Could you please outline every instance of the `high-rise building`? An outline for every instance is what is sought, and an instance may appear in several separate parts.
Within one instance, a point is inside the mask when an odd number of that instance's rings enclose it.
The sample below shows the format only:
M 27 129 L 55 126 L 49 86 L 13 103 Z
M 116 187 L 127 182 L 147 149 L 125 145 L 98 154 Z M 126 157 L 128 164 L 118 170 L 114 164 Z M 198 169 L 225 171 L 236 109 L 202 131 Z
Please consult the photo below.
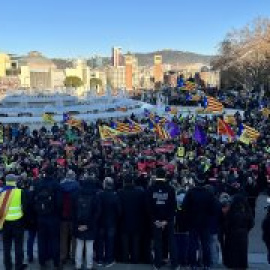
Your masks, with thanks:
M 125 59 L 125 63 L 126 79 L 126 90 L 130 91 L 133 90 L 133 56 L 129 54 L 127 55 L 126 55 Z
M 122 49 L 119 47 L 113 47 L 112 50 L 112 66 L 117 67 L 123 65 L 122 60 Z
M 163 77 L 162 62 L 162 55 L 155 55 L 154 58 L 154 81 L 157 82 L 161 82 L 163 81 Z

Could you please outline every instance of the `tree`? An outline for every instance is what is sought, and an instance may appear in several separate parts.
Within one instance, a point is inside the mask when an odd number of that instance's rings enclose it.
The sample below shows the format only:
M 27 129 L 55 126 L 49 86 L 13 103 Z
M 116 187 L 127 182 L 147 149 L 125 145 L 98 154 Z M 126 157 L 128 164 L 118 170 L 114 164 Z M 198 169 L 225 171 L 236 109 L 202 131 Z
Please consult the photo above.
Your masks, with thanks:
M 83 81 L 81 80 L 82 79 L 76 76 L 67 76 L 64 81 L 64 85 L 67 87 L 72 87 L 77 88 L 81 86 L 83 86 Z
M 91 90 L 92 88 L 96 89 L 99 85 L 101 88 L 102 84 L 102 80 L 98 78 L 91 78 L 90 81 L 90 86 Z
M 252 24 L 247 25 L 243 28 L 229 32 L 225 38 L 220 44 L 219 49 L 219 54 L 212 62 L 213 68 L 221 71 L 221 75 L 226 84 L 233 86 L 240 86 L 244 89 L 249 91 L 255 89 L 259 90 L 267 87 L 270 79 L 270 19 L 257 18 Z

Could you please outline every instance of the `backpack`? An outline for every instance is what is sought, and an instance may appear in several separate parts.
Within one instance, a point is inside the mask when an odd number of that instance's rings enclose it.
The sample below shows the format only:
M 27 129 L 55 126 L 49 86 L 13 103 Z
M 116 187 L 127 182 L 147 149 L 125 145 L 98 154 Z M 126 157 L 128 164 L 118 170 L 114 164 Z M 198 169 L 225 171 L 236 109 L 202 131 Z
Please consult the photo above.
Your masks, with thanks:
M 34 206 L 35 210 L 38 215 L 49 215 L 54 213 L 55 209 L 55 193 L 53 189 L 49 187 L 44 187 L 39 190 L 34 199 Z
M 80 195 L 79 193 L 77 204 L 77 220 L 79 224 L 83 225 L 88 224 L 90 219 L 91 219 L 93 210 L 93 196 L 88 194 L 85 194 L 81 193 Z

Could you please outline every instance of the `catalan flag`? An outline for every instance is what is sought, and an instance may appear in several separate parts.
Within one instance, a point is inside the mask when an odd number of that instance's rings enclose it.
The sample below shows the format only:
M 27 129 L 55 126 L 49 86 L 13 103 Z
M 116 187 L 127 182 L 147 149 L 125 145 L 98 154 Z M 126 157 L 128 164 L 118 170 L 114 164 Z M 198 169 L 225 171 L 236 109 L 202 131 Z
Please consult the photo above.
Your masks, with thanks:
M 121 134 L 117 131 L 107 126 L 99 126 L 100 139 L 101 138 L 103 140 L 111 139 L 114 143 L 124 145 L 124 142 L 118 137 L 117 136 Z
M 229 125 L 223 120 L 219 118 L 218 120 L 218 124 L 217 131 L 218 135 L 225 135 L 229 137 L 229 138 L 233 138 L 235 135 L 233 131 Z
M 143 131 L 142 127 L 137 123 L 131 120 L 127 120 L 129 121 L 126 123 L 118 121 L 116 122 L 111 122 L 111 128 L 114 129 L 122 134 L 134 134 L 139 133 Z
M 267 118 L 269 118 L 270 114 L 270 109 L 268 108 L 263 108 L 262 111 L 263 116 Z
M 180 87 L 181 90 L 190 91 L 192 91 L 196 89 L 196 84 L 195 83 L 190 81 L 185 81 L 187 82 L 183 85 L 185 86 Z
M 81 130 L 83 129 L 82 125 L 82 121 L 80 120 L 74 119 L 72 118 L 68 120 L 67 123 L 69 126 L 74 127 L 75 127 Z
M 9 206 L 11 202 L 12 198 L 14 194 L 13 189 L 12 187 L 5 187 L 1 190 L 0 197 L 0 231 L 3 227 L 3 226 L 7 213 Z
M 254 141 L 257 140 L 260 135 L 260 133 L 255 129 L 247 125 L 243 124 L 241 124 L 239 128 L 241 132 L 241 136 L 244 132 L 245 133 L 245 137 L 249 138 L 250 141 Z
M 42 117 L 44 122 L 48 123 L 53 124 L 55 123 L 54 116 L 52 114 L 44 113 Z
M 155 127 L 155 131 L 158 137 L 163 140 L 164 139 L 169 139 L 171 138 L 170 134 L 166 131 L 164 127 L 161 126 L 163 125 L 157 124 Z
M 222 103 L 218 101 L 214 98 L 210 96 L 205 96 L 203 99 L 203 105 L 206 111 L 217 112 L 222 112 L 223 110 L 223 105 Z
M 105 125 L 103 126 L 99 126 L 99 130 L 100 138 L 103 140 L 109 139 L 115 136 L 120 135 L 120 133 L 114 129 L 111 128 Z
M 234 116 L 235 115 L 227 115 L 224 117 L 224 121 L 228 124 L 232 125 L 236 125 L 236 120 Z

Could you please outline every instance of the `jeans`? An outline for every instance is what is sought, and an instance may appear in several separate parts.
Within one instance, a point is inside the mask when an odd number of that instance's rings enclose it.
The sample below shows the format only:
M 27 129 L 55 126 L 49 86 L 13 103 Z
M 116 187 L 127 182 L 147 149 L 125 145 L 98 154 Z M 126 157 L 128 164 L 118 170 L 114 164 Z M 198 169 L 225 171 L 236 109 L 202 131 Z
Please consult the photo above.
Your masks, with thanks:
M 196 229 L 192 229 L 190 232 L 190 262 L 192 267 L 194 267 L 198 266 L 198 260 L 197 256 L 198 252 L 198 247 L 199 249 L 199 253 L 203 254 L 202 255 L 202 262 L 204 267 L 210 267 L 211 263 L 210 242 L 210 233 L 208 229 L 204 228 L 198 228 Z
M 97 261 L 100 262 L 111 263 L 114 261 L 115 257 L 114 251 L 115 243 L 115 237 L 116 229 L 114 228 L 106 228 L 108 229 L 101 228 L 98 233 L 97 244 Z M 104 253 L 105 250 L 105 255 Z
M 30 230 L 28 231 L 27 246 L 27 256 L 29 261 L 33 261 L 33 250 L 34 242 L 36 237 L 37 231 L 35 230 Z
M 176 241 L 177 255 L 178 260 L 177 260 L 179 265 L 184 267 L 189 265 L 189 236 L 188 232 L 185 233 L 179 233 L 175 234 Z
M 170 258 L 172 267 L 176 267 L 177 265 L 177 261 L 175 244 L 174 231 L 173 223 L 171 222 L 170 221 L 164 229 L 160 228 L 157 228 L 154 224 L 153 226 L 153 230 L 154 250 L 154 263 L 155 267 L 159 268 L 162 266 L 163 256 L 163 250 L 168 248 L 169 250 Z M 168 242 L 166 243 L 167 247 L 164 247 L 163 244 L 164 244 L 163 239 L 165 234 L 167 234 L 167 240 Z
M 45 265 L 48 260 L 53 259 L 53 262 L 55 267 L 59 267 L 60 261 L 60 222 L 57 218 L 53 217 L 43 217 L 39 219 L 38 220 L 38 251 L 39 261 L 40 265 Z
M 211 261 L 211 266 L 214 267 L 218 265 L 219 261 L 219 248 L 218 235 L 216 234 L 211 234 L 210 237 L 210 241 L 209 246 L 210 244 Z
M 127 263 L 132 262 L 130 263 L 135 264 L 139 263 L 139 250 L 140 238 L 139 234 L 130 234 L 124 233 L 121 235 L 122 249 L 122 258 L 124 263 Z
M 86 253 L 86 267 L 87 269 L 91 269 L 93 266 L 93 245 L 94 241 L 92 240 L 86 240 L 76 239 L 76 246 L 75 259 L 75 263 L 76 269 L 81 269 L 83 264 L 83 253 L 84 247 L 85 245 Z
M 3 241 L 4 257 L 4 261 L 5 269 L 7 270 L 11 270 L 12 268 L 12 262 L 11 255 L 12 243 L 14 240 L 15 244 L 15 269 L 17 270 L 21 270 L 22 268 L 24 258 L 23 249 L 23 244 L 24 232 L 23 225 L 21 220 L 16 220 L 18 221 L 5 221 L 3 227 Z

